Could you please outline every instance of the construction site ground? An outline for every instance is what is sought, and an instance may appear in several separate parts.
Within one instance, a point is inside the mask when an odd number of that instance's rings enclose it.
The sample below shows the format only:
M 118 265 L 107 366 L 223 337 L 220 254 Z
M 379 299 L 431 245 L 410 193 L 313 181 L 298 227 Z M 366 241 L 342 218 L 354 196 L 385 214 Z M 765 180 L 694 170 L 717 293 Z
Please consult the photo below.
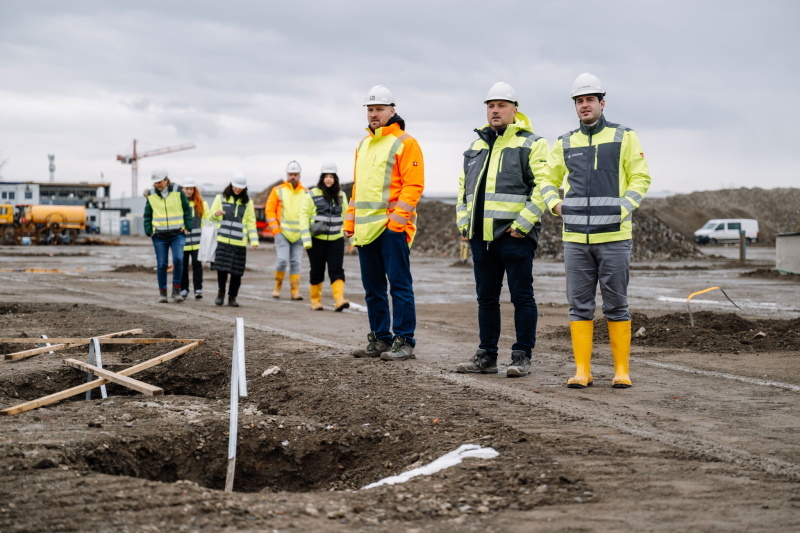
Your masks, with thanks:
M 746 264 L 739 264 L 735 247 L 706 247 L 706 258 L 666 263 L 634 263 L 630 287 L 634 337 L 631 361 L 632 389 L 611 389 L 613 370 L 601 311 L 597 315 L 592 387 L 577 391 L 564 386 L 573 373 L 562 262 L 535 260 L 534 283 L 539 310 L 538 340 L 530 376 L 511 380 L 504 374 L 514 337 L 511 305 L 504 293 L 500 375 L 455 374 L 456 364 L 469 359 L 477 347 L 477 310 L 471 266 L 446 258 L 411 257 L 417 308 L 417 359 L 394 363 L 350 357 L 351 350 L 365 345 L 368 327 L 356 256 L 346 256 L 348 311 L 332 313 L 329 286 L 324 291 L 325 312 L 310 311 L 307 298 L 301 302 L 271 298 L 274 250 L 269 242 L 249 255 L 238 308 L 213 306 L 217 273 L 205 269 L 204 299 L 158 305 L 153 248 L 145 238 L 125 238 L 119 246 L 0 247 L 0 337 L 91 337 L 140 327 L 147 338 L 206 339 L 197 349 L 134 376 L 165 391 L 165 396 L 150 397 L 110 384 L 107 399 L 79 397 L 0 419 L 0 531 L 519 531 L 796 531 L 800 529 L 800 289 L 796 280 L 740 274 L 774 267 L 774 249 L 752 247 Z M 6 408 L 86 382 L 86 374 L 63 364 L 65 358 L 87 359 L 86 345 L 15 361 L 0 361 L 0 408 Z M 248 396 L 241 399 L 234 493 L 223 492 L 227 465 L 231 357 L 235 317 L 244 318 Z M 368 484 L 427 464 L 464 443 L 494 448 L 500 455 L 492 459 L 466 459 L 460 465 L 403 483 L 362 490 Z M 181 346 L 174 344 L 102 344 L 103 367 L 116 372 Z M 692 299 L 694 327 L 690 326 L 685 298 L 694 291 L 719 286 L 742 310 L 737 310 L 718 289 Z M 6 354 L 32 346 L 4 343 L 0 350 Z

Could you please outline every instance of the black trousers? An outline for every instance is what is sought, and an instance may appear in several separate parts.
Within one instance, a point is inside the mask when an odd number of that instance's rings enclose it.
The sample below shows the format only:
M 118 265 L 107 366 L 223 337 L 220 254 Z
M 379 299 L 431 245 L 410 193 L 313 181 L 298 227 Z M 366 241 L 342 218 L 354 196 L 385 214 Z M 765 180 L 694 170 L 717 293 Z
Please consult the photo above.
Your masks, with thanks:
M 234 274 L 230 274 L 231 281 L 230 282 L 230 286 L 228 292 L 229 297 L 237 298 L 238 292 L 241 285 L 242 276 Z M 225 292 L 226 286 L 229 274 L 223 271 L 217 271 L 218 283 L 219 290 L 223 295 Z
M 198 254 L 199 250 L 194 250 L 190 251 L 184 251 L 183 271 L 181 281 L 181 290 L 188 291 L 189 289 L 189 263 L 191 258 L 192 267 L 193 288 L 195 292 L 202 290 L 203 272 L 202 262 L 198 261 Z
M 309 284 L 314 285 L 321 284 L 324 280 L 325 266 L 327 262 L 328 274 L 331 283 L 338 280 L 344 281 L 345 277 L 343 268 L 344 248 L 345 238 L 329 241 L 316 238 L 312 238 L 312 247 L 306 250 L 309 258 L 310 267 Z

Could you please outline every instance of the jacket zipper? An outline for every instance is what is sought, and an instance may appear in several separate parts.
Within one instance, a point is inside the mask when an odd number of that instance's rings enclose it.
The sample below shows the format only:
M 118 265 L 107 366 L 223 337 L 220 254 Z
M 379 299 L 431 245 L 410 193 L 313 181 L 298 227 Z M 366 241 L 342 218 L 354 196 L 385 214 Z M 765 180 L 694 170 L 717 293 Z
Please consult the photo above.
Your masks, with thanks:
M 590 191 L 591 183 L 591 174 L 595 167 L 596 155 L 592 142 L 592 132 L 590 126 L 588 135 L 588 139 L 591 158 L 590 165 L 587 174 L 587 225 L 586 244 L 590 244 L 590 235 L 589 231 L 590 227 L 591 197 Z

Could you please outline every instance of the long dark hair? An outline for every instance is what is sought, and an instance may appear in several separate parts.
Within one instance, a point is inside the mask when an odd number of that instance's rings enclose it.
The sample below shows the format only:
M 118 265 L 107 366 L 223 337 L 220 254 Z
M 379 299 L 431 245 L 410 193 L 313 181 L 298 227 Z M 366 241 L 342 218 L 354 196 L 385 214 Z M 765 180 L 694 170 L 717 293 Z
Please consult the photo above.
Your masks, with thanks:
M 339 179 L 337 174 L 328 172 L 321 174 L 317 186 L 323 193 L 324 198 L 329 201 L 333 199 L 337 205 L 341 204 L 341 200 Z M 324 177 L 329 174 L 331 174 L 334 178 L 334 183 L 331 187 L 327 187 L 324 182 Z
M 243 206 L 250 202 L 249 201 L 248 189 L 244 188 L 238 196 L 234 194 L 232 184 L 230 184 L 223 190 L 223 198 L 234 197 L 234 201 L 238 199 L 242 202 Z

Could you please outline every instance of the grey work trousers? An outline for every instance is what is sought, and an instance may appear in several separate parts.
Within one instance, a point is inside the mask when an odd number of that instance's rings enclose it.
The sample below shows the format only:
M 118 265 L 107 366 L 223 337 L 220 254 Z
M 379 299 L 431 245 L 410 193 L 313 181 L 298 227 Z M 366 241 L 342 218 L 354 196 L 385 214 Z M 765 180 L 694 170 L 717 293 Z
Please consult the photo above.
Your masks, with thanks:
M 290 275 L 301 274 L 301 261 L 304 249 L 301 238 L 293 243 L 288 241 L 282 233 L 278 233 L 274 238 L 274 243 L 277 257 L 276 261 L 275 270 L 280 272 L 284 272 L 288 269 Z
M 595 295 L 598 283 L 601 291 L 603 313 L 609 321 L 627 321 L 631 319 L 628 307 L 627 289 L 629 281 L 629 272 L 632 241 L 628 240 L 596 244 L 564 243 L 564 256 L 567 298 L 570 306 L 569 315 L 571 321 L 593 320 L 596 307 Z

